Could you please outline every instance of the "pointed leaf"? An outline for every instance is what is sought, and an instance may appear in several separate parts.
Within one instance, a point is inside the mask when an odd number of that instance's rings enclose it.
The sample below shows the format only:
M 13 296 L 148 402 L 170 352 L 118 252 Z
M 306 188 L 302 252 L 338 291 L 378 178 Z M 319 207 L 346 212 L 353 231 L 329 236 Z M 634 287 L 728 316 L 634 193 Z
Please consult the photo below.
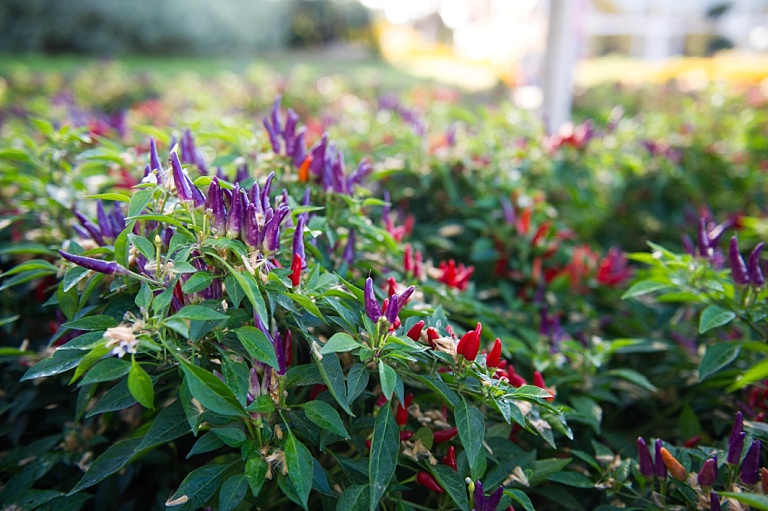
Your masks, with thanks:
M 151 379 L 144 369 L 135 360 L 132 360 L 127 382 L 129 390 L 133 396 L 140 404 L 146 408 L 153 409 L 154 393 L 153 385 Z
M 139 445 L 143 439 L 139 437 L 116 442 L 90 464 L 88 470 L 74 488 L 67 495 L 71 495 L 77 492 L 100 482 L 106 478 L 122 469 L 135 454 Z
M 345 333 L 336 333 L 331 337 L 321 349 L 320 353 L 324 355 L 339 352 L 348 352 L 361 347 L 361 344 L 356 341 L 349 335 Z
M 246 461 L 245 470 L 245 476 L 252 493 L 254 497 L 258 496 L 265 481 L 269 469 L 268 464 L 264 459 L 258 456 L 252 456 Z
M 486 458 L 483 443 L 485 432 L 485 427 L 484 418 L 481 412 L 473 406 L 469 406 L 464 399 L 461 399 L 454 412 L 456 424 L 461 442 L 464 447 L 469 465 L 472 479 L 476 481 L 481 479 L 486 467 Z
M 350 407 L 354 401 L 365 391 L 369 382 L 369 374 L 364 365 L 359 363 L 353 366 L 349 371 L 347 375 L 347 403 Z
M 191 394 L 205 408 L 220 414 L 230 416 L 244 416 L 246 413 L 242 406 L 238 403 L 233 393 L 224 383 L 211 373 L 201 368 L 192 365 L 179 357 L 180 366 L 185 376 L 185 382 L 188 386 Z
M 710 305 L 702 311 L 699 326 L 699 333 L 704 333 L 714 328 L 727 324 L 735 318 L 736 318 L 736 314 L 732 311 L 720 307 L 715 305 Z
M 289 476 L 304 508 L 306 509 L 308 500 L 312 485 L 313 458 L 308 448 L 294 437 L 292 433 L 288 431 L 288 438 L 285 444 L 285 457 Z
M 190 428 L 181 401 L 177 399 L 158 413 L 138 449 L 141 450 L 151 447 L 169 442 L 190 432 Z
M 338 358 L 336 354 L 322 355 L 320 359 L 315 355 L 315 360 L 321 375 L 329 391 L 344 411 L 349 415 L 354 416 L 346 401 L 346 389 L 344 375 Z
M 168 499 L 166 506 L 174 511 L 193 511 L 198 509 L 204 505 L 215 493 L 219 486 L 220 481 L 224 473 L 231 465 L 229 464 L 213 464 L 206 465 L 190 472 L 184 479 L 178 488 Z
M 245 497 L 248 487 L 247 481 L 244 474 L 238 474 L 230 477 L 222 484 L 220 492 L 219 503 L 219 511 L 231 511 L 240 504 Z
M 367 511 L 370 507 L 370 493 L 368 485 L 354 485 L 345 489 L 338 501 L 336 509 L 338 510 L 361 511 Z
M 699 367 L 699 381 L 703 381 L 715 373 L 735 360 L 740 353 L 741 345 L 735 342 L 720 342 L 708 347 L 706 353 L 702 358 Z
M 467 488 L 466 484 L 460 475 L 450 467 L 445 465 L 437 465 L 435 466 L 430 466 L 429 469 L 446 492 L 451 498 L 460 510 L 465 511 L 469 510 L 469 503 L 467 495 Z
M 370 511 L 374 511 L 379 508 L 379 502 L 386 490 L 395 472 L 400 445 L 398 428 L 391 411 L 392 406 L 388 403 L 380 409 L 375 421 L 373 435 L 371 439 L 371 449 L 369 463 Z
M 213 451 L 224 446 L 225 444 L 220 438 L 211 432 L 207 432 L 199 437 L 185 458 L 188 459 L 197 454 L 201 454 Z
M 337 410 L 327 403 L 317 400 L 306 402 L 302 407 L 308 419 L 315 423 L 321 428 L 345 438 L 350 438 L 348 433 Z
M 233 330 L 243 346 L 254 359 L 267 364 L 278 370 L 278 363 L 274 347 L 264 333 L 260 329 L 250 326 L 246 326 Z
M 397 381 L 397 375 L 394 369 L 382 360 L 379 360 L 379 374 L 382 392 L 385 397 L 389 400 L 391 400 Z

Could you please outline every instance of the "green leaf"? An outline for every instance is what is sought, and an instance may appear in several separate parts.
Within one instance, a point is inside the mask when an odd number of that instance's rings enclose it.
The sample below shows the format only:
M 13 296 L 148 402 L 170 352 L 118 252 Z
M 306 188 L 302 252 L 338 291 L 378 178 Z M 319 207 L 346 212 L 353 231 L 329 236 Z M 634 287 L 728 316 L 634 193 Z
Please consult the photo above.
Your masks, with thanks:
M 261 395 L 249 405 L 246 407 L 246 411 L 250 413 L 272 413 L 275 409 L 274 403 L 271 398 L 267 395 Z
M 219 258 L 219 259 L 230 272 L 240 286 L 251 303 L 254 309 L 261 319 L 262 323 L 267 324 L 267 311 L 265 302 L 258 284 L 253 276 L 245 272 L 238 272 L 227 263 Z
M 367 387 L 369 380 L 369 374 L 363 364 L 358 363 L 351 367 L 347 375 L 347 403 L 350 407 L 354 401 L 364 392 Z
M 376 418 L 371 443 L 371 449 L 369 461 L 370 511 L 376 511 L 379 507 L 379 502 L 386 490 L 395 472 L 399 450 L 399 433 L 397 425 L 392 415 L 391 406 L 388 402 L 379 412 Z
M 483 442 L 485 434 L 485 426 L 483 414 L 478 409 L 473 406 L 469 406 L 465 400 L 461 399 L 454 412 L 454 416 L 456 421 L 456 425 L 461 442 L 464 447 L 469 465 L 472 479 L 476 481 L 481 479 L 485 471 L 487 462 L 483 446 Z
M 445 465 L 437 465 L 435 466 L 428 466 L 431 472 L 449 496 L 460 510 L 465 511 L 469 510 L 469 503 L 467 495 L 467 488 L 465 483 L 461 476 L 454 470 L 450 467 Z
M 137 448 L 143 440 L 139 437 L 116 442 L 90 464 L 88 470 L 74 488 L 67 495 L 71 495 L 100 482 L 106 478 L 122 469 L 135 454 Z
M 345 489 L 338 501 L 336 508 L 337 510 L 354 511 L 367 511 L 370 507 L 370 493 L 368 485 L 353 485 Z
M 70 384 L 77 380 L 81 376 L 97 362 L 100 360 L 111 351 L 103 345 L 97 345 L 89 352 L 84 356 L 78 365 L 74 374 L 70 382 Z
M 532 385 L 523 385 L 515 390 L 512 397 L 518 399 L 526 397 L 529 398 L 533 398 L 546 399 L 552 395 L 546 390 L 536 386 Z
M 131 197 L 118 193 L 103 193 L 101 194 L 91 195 L 84 197 L 90 199 L 98 199 L 107 200 L 130 203 Z
M 254 497 L 258 496 L 264 483 L 269 469 L 268 464 L 264 459 L 258 456 L 253 456 L 248 458 L 245 465 L 245 476 L 252 493 Z
M 152 291 L 147 283 L 142 283 L 139 291 L 136 296 L 135 301 L 136 306 L 142 309 L 148 310 L 152 302 L 153 296 Z
M 227 445 L 234 448 L 240 447 L 246 440 L 245 433 L 240 429 L 233 427 L 222 427 L 218 428 L 212 428 L 211 432 L 212 432 L 218 437 Z
M 614 369 L 605 372 L 605 376 L 616 376 L 652 392 L 655 392 L 657 389 L 645 376 L 634 370 L 630 369 Z
M 154 409 L 154 391 L 151 378 L 135 359 L 133 358 L 128 376 L 128 388 L 135 399 L 144 407 L 150 409 Z
M 640 296 L 653 292 L 668 288 L 671 286 L 667 283 L 662 283 L 650 280 L 644 280 L 634 284 L 622 295 L 621 299 L 623 300 Z
M 155 260 L 155 247 L 152 242 L 142 236 L 137 235 L 130 232 L 127 236 L 132 245 L 149 261 Z
M 719 342 L 708 347 L 706 352 L 702 358 L 699 367 L 699 381 L 703 381 L 735 360 L 740 354 L 741 345 L 736 342 Z
M 127 380 L 120 380 L 101 397 L 92 410 L 87 413 L 86 418 L 102 413 L 119 410 L 129 407 L 137 402 L 130 392 L 127 384 Z
M 242 300 L 245 296 L 245 294 L 242 288 L 238 283 L 236 279 L 231 275 L 227 275 L 225 278 L 225 284 L 226 292 L 229 297 L 232 301 L 235 308 L 239 307 Z
M 512 490 L 505 490 L 503 494 L 510 497 L 523 506 L 526 511 L 536 511 L 529 497 L 522 491 L 517 489 Z
M 547 480 L 573 487 L 582 488 L 590 488 L 594 487 L 594 483 L 586 476 L 580 472 L 568 471 L 561 471 L 547 476 Z
M 230 477 L 222 484 L 219 499 L 219 511 L 231 511 L 237 507 L 242 501 L 245 498 L 248 487 L 248 483 L 244 474 L 237 474 Z
M 192 275 L 182 287 L 182 291 L 187 294 L 194 293 L 205 289 L 209 287 L 213 280 L 212 274 L 202 271 Z
M 42 360 L 27 370 L 20 380 L 20 381 L 51 376 L 65 372 L 77 366 L 85 355 L 85 353 L 79 350 L 57 349 L 51 357 Z
M 228 320 L 228 316 L 218 312 L 208 307 L 197 305 L 188 305 L 172 316 L 166 319 L 166 321 L 171 320 L 178 319 L 202 321 L 217 321 Z
M 253 358 L 269 365 L 274 369 L 278 369 L 278 364 L 277 357 L 275 353 L 274 347 L 265 334 L 257 328 L 249 326 L 239 328 L 234 331 L 243 346 Z
M 344 376 L 339 360 L 336 354 L 331 354 L 324 356 L 315 354 L 315 361 L 326 386 L 331 394 L 345 412 L 349 415 L 354 416 L 346 401 L 346 388 Z
M 455 408 L 460 402 L 460 398 L 458 394 L 439 378 L 430 376 L 415 376 L 416 379 L 422 382 L 431 388 L 441 396 L 445 403 L 449 405 L 451 408 Z
M 387 400 L 391 400 L 397 381 L 397 375 L 394 369 L 382 360 L 379 360 L 379 366 L 378 366 L 382 392 Z
M 363 346 L 356 341 L 349 335 L 345 333 L 336 333 L 331 337 L 321 349 L 320 352 L 323 355 L 340 352 L 348 352 Z
M 119 322 L 114 317 L 105 315 L 97 315 L 81 318 L 64 324 L 61 326 L 72 330 L 94 331 L 99 330 L 105 330 L 109 328 L 117 326 Z
M 139 190 L 130 199 L 127 215 L 127 217 L 133 217 L 140 214 L 151 200 L 153 192 L 152 190 Z
M 126 361 L 119 358 L 114 357 L 100 361 L 88 371 L 78 385 L 81 386 L 87 384 L 109 381 L 117 379 L 129 373 L 131 364 Z
M 325 323 L 326 323 L 325 317 L 314 302 L 308 296 L 300 294 L 292 293 L 285 293 L 285 295 L 289 297 L 299 305 L 305 309 L 311 314 Z
M 710 305 L 702 311 L 699 326 L 699 333 L 704 333 L 714 328 L 727 324 L 735 318 L 736 318 L 736 314 L 733 312 L 715 305 Z
M 166 507 L 173 509 L 173 511 L 193 511 L 198 509 L 204 505 L 215 493 L 219 486 L 220 480 L 224 473 L 231 465 L 229 464 L 210 464 L 199 468 L 189 473 L 184 479 L 176 491 L 171 495 L 166 503 Z
M 553 474 L 562 471 L 572 460 L 572 458 L 554 458 L 550 459 L 545 459 L 536 461 L 533 474 L 529 479 L 530 486 L 535 486 L 541 483 Z
M 768 511 L 768 496 L 754 493 L 743 493 L 725 492 L 717 491 L 719 496 L 733 499 L 741 503 L 746 504 L 756 509 L 764 511 Z
M 205 410 L 198 400 L 194 397 L 189 389 L 188 380 L 183 378 L 180 383 L 180 400 L 184 408 L 185 414 L 191 429 L 194 435 L 197 436 L 200 426 L 202 423 Z
M 766 359 L 754 365 L 736 379 L 733 384 L 728 387 L 728 391 L 732 391 L 738 389 L 755 382 L 768 378 L 768 359 Z
M 303 507 L 306 509 L 309 496 L 312 486 L 313 459 L 309 450 L 304 444 L 297 440 L 290 430 L 287 433 L 288 437 L 284 448 L 288 475 L 299 497 Z
M 189 388 L 191 395 L 205 408 L 217 413 L 228 416 L 245 416 L 246 412 L 236 399 L 232 391 L 224 383 L 211 373 L 201 368 L 194 366 L 182 359 L 178 358 L 182 370 L 185 376 L 185 381 Z
M 211 432 L 201 435 L 190 450 L 186 457 L 188 459 L 195 455 L 210 452 L 223 447 L 225 444 L 220 438 Z
M 16 274 L 26 271 L 39 270 L 48 270 L 53 274 L 58 272 L 58 268 L 48 261 L 40 259 L 32 259 L 34 260 L 27 261 L 12 268 L 4 273 L 0 274 L 0 278 L 4 278 Z
M 304 403 L 302 407 L 308 419 L 313 422 L 321 428 L 348 439 L 350 436 L 345 427 L 337 410 L 327 403 L 317 400 Z
M 191 431 L 181 401 L 177 399 L 158 413 L 149 429 L 136 451 L 140 451 L 151 447 L 169 442 L 186 434 Z

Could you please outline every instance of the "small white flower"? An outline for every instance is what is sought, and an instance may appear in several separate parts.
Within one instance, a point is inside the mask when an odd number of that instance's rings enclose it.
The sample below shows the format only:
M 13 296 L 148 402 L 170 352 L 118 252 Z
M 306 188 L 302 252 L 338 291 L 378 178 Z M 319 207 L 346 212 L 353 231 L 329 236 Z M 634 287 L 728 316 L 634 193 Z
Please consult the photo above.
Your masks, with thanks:
M 107 340 L 106 347 L 112 349 L 110 354 L 122 358 L 126 353 L 135 354 L 137 353 L 138 340 L 136 339 L 133 328 L 124 324 L 116 327 L 108 328 L 104 334 L 104 338 Z

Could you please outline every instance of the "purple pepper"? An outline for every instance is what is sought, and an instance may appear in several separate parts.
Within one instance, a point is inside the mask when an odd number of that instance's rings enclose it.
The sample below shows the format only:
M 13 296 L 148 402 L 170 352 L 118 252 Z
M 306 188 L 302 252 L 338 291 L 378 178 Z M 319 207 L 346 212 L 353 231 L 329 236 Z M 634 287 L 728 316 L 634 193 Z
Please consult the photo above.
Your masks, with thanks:
M 413 293 L 416 288 L 412 285 L 407 288 L 397 295 L 397 305 L 398 303 L 397 316 L 400 313 L 407 301 Z
M 157 178 L 158 184 L 162 184 L 162 175 L 163 167 L 160 158 L 159 158 L 155 139 L 150 136 L 150 169 L 156 171 Z
M 80 237 L 84 239 L 90 238 L 90 235 L 88 231 L 81 226 L 76 224 L 72 226 L 72 227 L 76 234 Z
M 729 438 L 729 450 L 726 462 L 733 465 L 738 464 L 743 446 L 743 413 L 740 411 L 735 414 L 734 420 Z M 741 435 L 741 442 L 739 442 L 739 438 Z
M 248 179 L 249 173 L 248 163 L 243 163 L 236 166 L 235 182 L 240 182 L 244 181 Z
M 256 247 L 260 245 L 261 241 L 259 227 L 257 220 L 256 204 L 250 203 L 247 208 L 244 216 L 244 220 L 242 229 L 243 241 L 250 247 Z
M 255 400 L 260 394 L 260 386 L 259 377 L 258 373 L 254 367 L 251 367 L 249 374 L 249 389 L 247 397 L 247 404 L 249 404 Z
M 368 159 L 362 159 L 355 170 L 349 177 L 347 185 L 350 195 L 352 192 L 355 184 L 359 185 L 365 177 L 366 177 L 373 171 L 373 167 Z
M 752 285 L 756 287 L 762 287 L 765 283 L 765 279 L 760 266 L 760 260 L 759 255 L 764 246 L 764 242 L 760 242 L 753 250 L 749 257 L 748 264 L 748 270 L 749 280 Z
M 385 317 L 390 324 L 394 324 L 397 318 L 399 310 L 398 303 L 398 295 L 394 294 L 390 298 L 385 313 Z
M 355 251 L 356 233 L 355 229 L 350 229 L 347 241 L 347 243 L 343 252 L 342 259 L 349 265 L 353 264 L 355 257 Z
M 310 171 L 313 175 L 322 176 L 325 163 L 325 157 L 328 141 L 328 137 L 326 133 L 323 133 L 320 141 L 315 144 L 311 150 L 312 162 L 310 166 Z
M 692 240 L 687 234 L 683 234 L 681 237 L 684 252 L 694 257 L 695 253 L 695 248 Z
M 660 479 L 664 480 L 667 476 L 667 468 L 663 461 L 661 453 L 662 443 L 661 439 L 657 439 L 655 443 L 654 471 L 655 476 Z
M 751 486 L 756 484 L 760 479 L 760 465 L 761 443 L 759 440 L 755 440 L 749 448 L 742 463 L 740 474 L 741 481 L 746 485 Z
M 306 128 L 301 128 L 298 133 L 295 140 L 294 149 L 291 155 L 293 165 L 298 168 L 306 159 Z
M 268 135 L 273 152 L 277 154 L 280 152 L 280 144 L 277 133 L 274 128 L 270 123 L 267 117 L 263 117 L 262 123 Z
M 281 376 L 285 375 L 286 371 L 286 361 L 284 345 L 282 337 L 279 331 L 274 335 L 274 349 L 276 356 L 278 365 L 277 374 Z
M 265 212 L 270 206 L 270 202 L 269 197 L 271 192 L 271 188 L 272 182 L 275 176 L 274 170 L 266 178 L 265 183 L 260 192 L 261 204 L 262 208 Z
M 271 120 L 274 131 L 278 133 L 282 132 L 281 122 L 280 121 L 279 112 L 281 104 L 281 95 L 277 95 L 275 99 L 271 113 Z
M 645 477 L 652 477 L 655 473 L 652 459 L 646 443 L 642 437 L 638 437 L 636 444 L 637 445 L 640 473 Z
M 729 251 L 729 259 L 730 263 L 732 280 L 737 285 L 741 285 L 743 286 L 749 284 L 750 280 L 746 264 L 739 251 L 737 238 L 734 234 L 730 240 Z
M 226 209 L 225 211 L 223 196 L 218 177 L 214 177 L 208 190 L 208 195 L 206 199 L 206 210 L 210 209 L 212 214 L 211 225 L 216 231 L 219 234 L 223 233 L 226 228 Z
M 109 218 L 104 208 L 102 200 L 98 198 L 97 203 L 97 217 L 98 225 L 100 229 L 102 236 L 109 238 L 113 238 L 117 236 L 113 231 Z
M 366 315 L 374 322 L 377 322 L 381 315 L 381 309 L 374 293 L 372 277 L 368 277 L 365 282 L 364 291 L 364 302 Z
M 702 487 L 711 487 L 715 483 L 718 474 L 717 463 L 717 457 L 715 456 L 705 461 L 698 475 L 698 484 Z
M 280 225 L 289 212 L 289 208 L 284 206 L 280 206 L 273 216 L 265 226 L 264 229 L 264 233 L 263 246 L 266 251 L 270 252 L 278 250 L 280 246 Z
M 721 505 L 719 497 L 716 493 L 717 492 L 712 491 L 711 493 L 710 491 L 710 511 L 722 511 Z
M 76 210 L 73 212 L 82 226 L 88 233 L 93 240 L 95 242 L 100 246 L 105 246 L 106 244 L 103 238 L 101 233 L 101 229 L 89 219 L 80 212 Z
M 304 231 L 306 220 L 305 216 L 299 215 L 294 233 L 293 244 L 293 256 L 297 255 L 301 258 L 302 264 L 302 269 L 305 269 L 307 265 L 306 261 L 304 239 Z
M 205 198 L 200 191 L 193 183 L 183 170 L 176 151 L 172 151 L 169 159 L 171 165 L 173 177 L 179 199 L 186 202 L 191 202 L 197 207 L 203 206 L 205 202 Z
M 299 118 L 297 114 L 292 109 L 288 109 L 285 126 L 282 133 L 285 144 L 285 154 L 288 156 L 292 156 L 294 152 L 296 137 L 296 128 Z
M 231 207 L 230 208 L 227 216 L 226 229 L 226 236 L 233 239 L 239 236 L 243 224 L 244 212 L 243 197 L 238 183 L 233 191 Z
M 486 497 L 484 494 L 482 482 L 478 480 L 475 484 L 473 495 L 474 507 L 474 511 L 496 511 L 503 495 L 503 486 L 499 486 L 490 496 Z
M 58 250 L 59 254 L 65 259 L 89 270 L 108 275 L 128 275 L 130 272 L 124 267 L 114 261 L 105 261 L 93 258 L 68 253 L 62 250 Z
M 114 202 L 109 218 L 112 228 L 112 230 L 116 238 L 125 228 L 125 218 L 122 211 L 122 205 L 118 202 Z

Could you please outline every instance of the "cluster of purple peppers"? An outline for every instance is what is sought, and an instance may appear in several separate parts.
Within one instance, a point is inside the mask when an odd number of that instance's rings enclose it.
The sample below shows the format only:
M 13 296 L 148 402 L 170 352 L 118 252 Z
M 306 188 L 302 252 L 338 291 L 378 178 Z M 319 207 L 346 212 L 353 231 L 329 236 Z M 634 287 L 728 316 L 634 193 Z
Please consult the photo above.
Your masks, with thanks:
M 728 443 L 729 447 L 726 462 L 729 466 L 736 467 L 741 462 L 739 476 L 742 483 L 747 486 L 753 486 L 761 480 L 760 458 L 762 445 L 759 440 L 753 441 L 743 459 L 741 459 L 746 435 L 743 429 L 743 414 L 739 411 L 735 417 Z M 662 443 L 661 439 L 657 439 L 654 444 L 655 456 L 652 460 L 646 441 L 641 437 L 637 438 L 637 445 L 640 473 L 647 478 L 655 477 L 661 480 L 665 480 L 667 476 L 667 467 L 664 463 L 661 455 Z M 700 487 L 709 489 L 716 483 L 718 475 L 718 457 L 714 455 L 703 463 L 696 479 Z M 719 497 L 715 491 L 710 492 L 711 509 L 716 511 L 721 509 Z
M 400 293 L 393 293 L 385 300 L 383 312 L 374 292 L 372 277 L 367 277 L 364 288 L 364 303 L 366 315 L 376 324 L 383 316 L 390 325 L 394 325 L 398 323 L 398 315 L 416 288 L 411 285 Z

